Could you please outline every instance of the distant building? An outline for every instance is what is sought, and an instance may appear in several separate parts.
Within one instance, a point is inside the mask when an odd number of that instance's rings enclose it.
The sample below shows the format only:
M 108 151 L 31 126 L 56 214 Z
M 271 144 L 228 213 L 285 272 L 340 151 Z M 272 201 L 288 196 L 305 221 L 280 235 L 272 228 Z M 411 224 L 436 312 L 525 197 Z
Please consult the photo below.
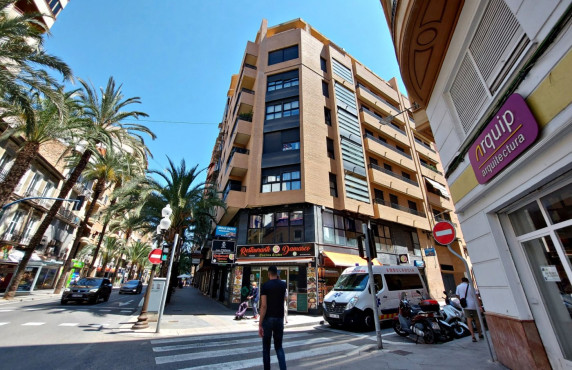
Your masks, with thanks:
M 323 297 L 332 287 L 345 268 L 366 262 L 359 247 L 364 227 L 371 227 L 375 262 L 390 265 L 404 264 L 419 266 L 433 296 L 441 299 L 444 289 L 454 289 L 464 272 L 463 264 L 443 246 L 436 245 L 431 236 L 432 227 L 437 220 L 449 220 L 455 225 L 459 238 L 453 243 L 457 252 L 465 256 L 464 244 L 439 159 L 431 137 L 416 130 L 410 111 L 410 101 L 399 90 L 395 79 L 384 81 L 303 20 L 297 19 L 272 27 L 264 20 L 254 42 L 247 43 L 239 74 L 232 76 L 225 111 L 206 180 L 216 183 L 228 207 L 217 214 L 218 225 L 236 227 L 236 268 L 221 264 L 220 257 L 225 255 L 214 250 L 205 256 L 194 281 L 203 291 L 228 304 L 240 304 L 240 289 L 252 280 L 262 283 L 267 279 L 266 270 L 269 265 L 276 264 L 289 287 L 291 311 L 314 312 L 322 308 Z M 382 313 L 386 319 L 397 313 L 393 311 Z
M 20 0 L 15 2 L 15 11 L 22 13 L 38 13 L 42 15 L 40 18 L 41 22 L 49 29 L 52 27 L 60 13 L 68 4 L 69 0 Z
M 570 1 L 504 0 L 476 1 L 399 1 L 381 0 L 393 41 L 403 79 L 410 96 L 421 108 L 414 112 L 416 128 L 423 132 L 432 132 L 438 147 L 472 261 L 477 284 L 486 310 L 486 319 L 496 354 L 501 363 L 512 369 L 572 368 L 572 154 L 572 55 L 571 10 Z

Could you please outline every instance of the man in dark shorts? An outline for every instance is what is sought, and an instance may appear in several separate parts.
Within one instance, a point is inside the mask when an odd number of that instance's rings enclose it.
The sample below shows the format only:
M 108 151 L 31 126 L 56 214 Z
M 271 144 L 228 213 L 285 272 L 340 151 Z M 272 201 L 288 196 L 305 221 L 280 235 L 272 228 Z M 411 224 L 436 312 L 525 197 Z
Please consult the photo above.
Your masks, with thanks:
M 274 346 L 278 360 L 279 366 L 281 370 L 286 369 L 286 364 L 284 351 L 282 345 L 284 326 L 283 322 L 284 318 L 284 300 L 286 289 L 286 283 L 278 278 L 278 272 L 276 266 L 270 266 L 268 269 L 268 276 L 270 280 L 262 285 L 261 290 L 260 320 L 259 323 L 259 334 L 263 339 L 263 362 L 265 370 L 270 369 L 270 356 L 271 338 L 274 337 Z

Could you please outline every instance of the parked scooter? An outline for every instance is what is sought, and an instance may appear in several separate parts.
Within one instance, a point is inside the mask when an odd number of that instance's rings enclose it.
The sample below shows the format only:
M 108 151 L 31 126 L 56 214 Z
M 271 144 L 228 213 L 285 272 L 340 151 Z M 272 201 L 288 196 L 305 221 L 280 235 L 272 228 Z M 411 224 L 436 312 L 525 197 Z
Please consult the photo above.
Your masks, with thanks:
M 459 299 L 451 296 L 453 294 L 444 291 L 446 305 L 442 308 L 441 312 L 442 320 L 446 322 L 451 328 L 453 332 L 454 338 L 460 338 L 469 335 L 470 333 L 468 326 L 466 325 L 466 321 L 462 307 L 460 306 Z
M 401 296 L 399 307 L 399 314 L 393 320 L 393 328 L 397 334 L 404 337 L 412 334 L 417 336 L 416 343 L 421 336 L 426 344 L 431 344 L 442 337 L 448 336 L 443 329 L 439 322 L 439 305 L 436 300 L 426 299 L 422 299 L 418 305 L 414 305 L 410 304 L 405 291 Z

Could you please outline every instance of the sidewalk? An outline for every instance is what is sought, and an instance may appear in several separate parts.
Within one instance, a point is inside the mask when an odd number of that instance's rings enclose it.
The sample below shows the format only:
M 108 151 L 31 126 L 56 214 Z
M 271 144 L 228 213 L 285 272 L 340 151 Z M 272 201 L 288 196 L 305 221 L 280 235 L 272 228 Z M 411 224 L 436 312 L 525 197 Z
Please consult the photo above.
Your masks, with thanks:
M 44 289 L 40 290 L 36 290 L 32 292 L 17 292 L 15 297 L 10 300 L 6 300 L 2 299 L 4 292 L 0 293 L 0 306 L 17 302 L 40 301 L 42 300 L 60 298 L 62 294 L 53 294 L 54 289 Z

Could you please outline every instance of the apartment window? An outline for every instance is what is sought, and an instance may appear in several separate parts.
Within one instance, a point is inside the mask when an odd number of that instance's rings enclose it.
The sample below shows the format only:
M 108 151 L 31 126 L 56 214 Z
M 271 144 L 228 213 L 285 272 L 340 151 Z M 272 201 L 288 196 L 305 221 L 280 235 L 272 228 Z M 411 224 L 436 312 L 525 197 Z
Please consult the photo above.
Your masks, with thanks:
M 331 126 L 332 126 L 331 119 L 331 110 L 329 108 L 325 107 L 324 108 L 324 113 L 325 121 L 326 125 Z
M 372 229 L 374 236 L 374 240 L 377 252 L 394 253 L 394 248 L 392 242 L 390 228 L 385 225 L 374 225 Z
M 416 212 L 417 212 L 417 204 L 415 202 L 408 200 L 408 207 L 412 210 Z
M 36 192 L 37 188 L 39 185 L 43 177 L 41 174 L 35 173 L 26 191 L 26 193 L 29 193 Z
M 300 142 L 299 141 L 295 142 L 284 143 L 282 151 L 299 150 L 300 148 Z
M 370 157 L 369 156 L 369 160 L 370 164 L 374 165 L 378 165 L 378 160 L 374 158 Z
M 6 233 L 12 235 L 18 231 L 19 225 L 21 219 L 23 214 L 21 210 L 17 210 L 14 214 L 7 229 Z
M 327 82 L 323 81 L 322 82 L 322 92 L 325 97 L 329 98 L 329 86 Z
M 380 201 L 383 202 L 384 198 L 383 191 L 378 189 L 374 189 L 374 194 L 376 201 Z
M 298 58 L 298 44 L 293 46 L 289 47 L 269 52 L 268 59 L 268 65 L 273 65 L 282 62 Z
M 417 256 L 421 256 L 421 247 L 418 235 L 416 231 L 411 231 L 412 245 L 413 249 L 412 251 L 413 255 Z
M 300 171 L 296 170 L 282 169 L 278 168 L 276 169 L 271 169 L 263 171 L 262 180 L 262 193 L 274 192 L 283 191 L 293 190 L 297 190 L 301 188 Z
M 334 244 L 352 246 L 357 246 L 357 237 L 363 233 L 361 233 L 362 227 L 362 221 L 340 215 L 334 214 L 328 210 L 322 213 L 323 232 L 324 242 Z
M 299 102 L 297 98 L 294 100 L 284 101 L 269 103 L 266 107 L 266 120 L 270 120 L 277 119 L 284 117 L 295 116 L 299 115 Z
M 395 145 L 396 149 L 403 153 L 405 153 L 405 149 L 401 147 L 396 145 L 396 147 Z
M 10 169 L 12 160 L 13 159 L 11 155 L 5 154 L 0 161 L 0 173 L 2 172 L 6 172 Z
M 327 142 L 327 153 L 329 158 L 334 159 L 335 159 L 334 148 L 334 143 L 332 139 L 328 138 L 326 138 Z
M 38 218 L 35 217 L 31 219 L 30 220 L 26 226 L 22 239 L 22 242 L 26 244 L 30 241 L 29 240 L 33 235 L 32 233 L 34 229 L 34 227 L 38 221 Z
M 398 197 L 395 195 L 391 194 L 389 195 L 390 199 L 390 203 L 392 208 L 398 208 Z
M 365 134 L 372 137 L 375 137 L 372 131 L 365 129 Z
M 287 78 L 277 79 L 275 78 L 280 78 L 280 74 L 273 79 L 274 76 L 269 77 L 267 84 L 267 92 L 284 89 L 287 88 L 297 86 L 299 85 L 299 80 L 298 76 Z M 288 73 L 286 74 L 290 74 L 292 73 Z
M 386 169 L 388 171 L 393 172 L 392 170 L 392 166 L 386 163 L 384 163 L 384 169 Z
M 402 177 L 403 177 L 410 180 L 411 178 L 411 176 L 407 173 L 402 171 Z
M 323 72 L 327 72 L 327 66 L 326 59 L 322 58 L 320 58 L 320 65 L 321 69 Z
M 337 184 L 337 178 L 335 174 L 330 173 L 329 176 L 330 194 L 330 195 L 334 197 L 338 197 Z
M 299 210 L 290 211 L 250 215 L 249 220 L 247 236 L 247 242 L 250 244 L 264 244 L 277 243 L 300 242 L 304 242 L 304 222 L 303 211 Z

